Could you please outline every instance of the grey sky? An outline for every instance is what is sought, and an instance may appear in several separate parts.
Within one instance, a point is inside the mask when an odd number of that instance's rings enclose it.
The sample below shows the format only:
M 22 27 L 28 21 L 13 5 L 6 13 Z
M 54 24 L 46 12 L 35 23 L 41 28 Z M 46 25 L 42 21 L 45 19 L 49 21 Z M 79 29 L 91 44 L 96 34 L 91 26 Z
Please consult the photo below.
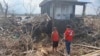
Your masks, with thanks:
M 41 12 L 40 11 L 39 5 L 42 0 L 6 0 L 6 1 L 9 5 L 10 8 L 9 9 L 10 12 L 21 13 L 19 14 L 28 13 L 32 12 L 37 14 Z M 98 6 L 99 2 L 98 5 L 96 1 L 98 0 L 78 0 L 81 1 L 88 2 L 92 2 L 92 5 L 87 5 L 87 8 L 86 13 L 89 14 L 95 14 L 94 7 L 93 6 L 95 6 L 95 7 Z M 78 14 L 82 13 L 82 7 L 78 6 L 76 7 L 77 9 L 76 10 L 76 14 Z M 0 1 L 3 5 L 3 0 L 0 0 Z M 31 8 L 30 9 L 30 7 L 31 7 Z

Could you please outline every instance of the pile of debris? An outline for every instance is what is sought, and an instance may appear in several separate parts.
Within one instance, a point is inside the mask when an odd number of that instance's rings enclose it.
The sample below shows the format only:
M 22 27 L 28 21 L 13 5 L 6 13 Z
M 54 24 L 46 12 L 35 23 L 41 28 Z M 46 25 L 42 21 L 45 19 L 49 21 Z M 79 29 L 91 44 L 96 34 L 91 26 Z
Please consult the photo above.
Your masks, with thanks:
M 1 24 L 0 37 L 0 56 L 29 56 L 30 53 L 30 56 L 33 56 L 35 54 L 32 52 L 36 52 L 33 50 L 36 49 L 32 46 L 36 44 L 33 44 L 33 39 L 30 37 L 32 37 L 31 34 L 26 33 L 30 31 L 28 31 L 28 27 L 29 29 L 30 27 L 25 26 L 27 29 L 25 31 L 27 32 L 24 34 L 21 27 L 24 27 L 22 26 L 28 23 L 32 24 L 32 27 L 31 30 L 33 30 L 31 32 L 33 35 L 34 30 L 36 30 L 38 27 L 40 31 L 44 24 L 45 27 L 47 27 L 49 23 L 47 22 L 51 20 L 49 17 L 50 16 L 44 15 L 42 15 L 40 16 L 36 17 L 38 16 L 34 17 L 34 19 L 30 22 L 23 23 L 19 25 L 11 24 L 7 25 L 9 24 L 6 25 L 7 22 L 9 23 L 11 23 L 13 22 L 7 19 L 9 21 L 3 20 L 1 21 L 6 21 L 6 22 L 2 23 L 1 22 L 2 26 Z M 4 26 L 3 28 L 4 25 L 3 25 L 5 23 L 5 28 Z M 36 27 L 34 28 L 36 29 L 32 29 L 33 28 Z
M 0 40 L 0 56 L 34 56 L 32 55 L 37 56 L 64 56 L 65 52 L 66 54 L 65 49 L 64 42 L 60 41 L 58 49 L 58 51 L 54 53 L 53 51 L 52 53 L 52 44 L 50 43 L 43 44 L 45 43 L 41 41 L 37 43 L 34 43 L 32 39 L 28 34 L 28 36 L 26 35 L 22 35 L 21 37 L 17 39 L 11 38 L 11 36 L 7 37 L 9 36 L 1 37 Z M 74 44 L 71 46 L 72 50 L 71 55 L 74 56 L 79 56 L 87 54 L 95 51 L 99 49 L 97 48 L 95 48 L 82 45 Z
M 84 41 L 94 46 L 96 46 L 100 47 L 100 42 L 99 44 L 100 40 L 100 24 L 99 26 L 100 22 L 100 19 L 88 18 L 89 17 L 85 18 L 84 19 L 84 23 L 85 27 L 88 27 L 88 30 L 87 28 L 83 29 L 89 32 L 85 34 L 87 34 L 88 35 L 83 38 L 82 37 L 80 38 L 84 39 Z M 89 39 L 88 40 L 88 41 L 85 40 Z
M 24 55 L 24 51 L 25 52 L 33 49 L 33 42 L 32 38 L 28 35 L 29 36 L 25 35 L 21 36 L 20 38 L 16 39 L 12 38 L 12 36 L 4 36 L 6 37 L 0 36 L 0 56 L 25 56 L 26 52 Z
M 12 27 L 8 25 L 7 24 L 8 30 L 4 31 L 2 31 L 4 30 L 0 31 L 0 56 L 34 56 L 32 55 L 37 56 L 64 56 L 65 52 L 66 54 L 65 49 L 65 45 L 63 41 L 60 41 L 59 44 L 58 51 L 54 53 L 52 51 L 52 44 L 51 42 L 47 43 L 46 41 L 48 40 L 48 37 L 49 36 L 50 38 L 49 34 L 52 33 L 50 32 L 52 30 L 52 24 L 51 20 L 52 21 L 48 15 L 41 15 L 39 16 L 34 17 L 34 19 L 32 21 L 28 22 L 29 23 L 33 24 L 32 25 L 31 32 L 31 34 L 29 34 L 27 33 L 29 28 L 30 28 L 29 26 L 25 28 L 28 28 L 26 29 L 26 33 L 24 34 L 21 28 L 22 26 L 23 28 L 23 25 L 27 24 L 27 21 L 25 24 L 25 22 L 21 25 L 17 26 L 12 24 L 13 27 Z M 100 33 L 99 35 L 100 31 L 98 30 L 100 30 L 100 26 L 98 25 L 99 23 L 99 19 L 92 19 L 94 21 L 90 21 L 91 19 L 77 19 L 76 21 L 76 19 L 72 21 L 69 22 L 73 22 L 70 24 L 72 24 L 75 31 L 77 31 L 76 33 L 78 34 L 77 37 L 75 37 L 74 41 L 71 47 L 72 49 L 71 55 L 74 56 L 79 56 L 87 54 L 95 51 L 100 50 L 100 49 L 96 47 L 92 47 L 89 45 L 97 44 L 94 46 L 100 46 L 99 41 L 100 38 L 99 37 Z M 38 41 L 38 43 L 33 41 L 34 39 L 31 37 L 34 37 L 41 40 Z M 48 34 L 49 35 L 44 35 L 42 34 L 39 36 L 35 33 L 44 33 Z M 87 45 L 82 45 L 82 44 L 86 44 Z M 39 32 L 36 30 L 40 30 Z M 48 32 L 46 31 L 50 31 L 49 32 Z M 92 31 L 93 33 L 90 32 Z M 80 23 L 82 24 L 79 24 Z M 17 29 L 18 28 L 20 29 Z M 17 31 L 19 32 L 16 32 Z M 19 33 L 20 32 L 22 33 Z M 17 33 L 19 34 L 16 34 Z M 80 33 L 82 34 L 79 34 Z M 89 34 L 90 33 L 92 34 Z M 96 36 L 93 36 L 94 35 Z M 16 38 L 17 37 L 19 38 Z M 97 38 L 94 38 L 95 37 Z

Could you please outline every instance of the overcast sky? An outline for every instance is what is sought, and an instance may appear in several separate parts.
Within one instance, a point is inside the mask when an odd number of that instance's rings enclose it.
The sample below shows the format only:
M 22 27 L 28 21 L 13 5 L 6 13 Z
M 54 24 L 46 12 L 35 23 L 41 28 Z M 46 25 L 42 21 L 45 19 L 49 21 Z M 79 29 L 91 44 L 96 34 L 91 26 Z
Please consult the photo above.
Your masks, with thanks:
M 8 3 L 10 8 L 9 9 L 10 12 L 20 13 L 21 14 L 25 13 L 29 13 L 31 9 L 31 12 L 32 12 L 37 14 L 41 12 L 40 8 L 39 7 L 40 2 L 44 0 L 6 0 L 7 4 Z M 100 3 L 97 4 L 96 0 L 78 0 L 81 1 L 88 2 L 92 2 L 93 5 L 87 5 L 86 13 L 89 14 L 95 14 L 95 12 L 93 6 L 95 7 Z M 78 14 L 82 13 L 82 7 L 78 6 L 76 8 L 76 14 Z M 0 0 L 0 1 L 3 5 L 3 0 Z M 31 8 L 30 7 L 31 4 Z

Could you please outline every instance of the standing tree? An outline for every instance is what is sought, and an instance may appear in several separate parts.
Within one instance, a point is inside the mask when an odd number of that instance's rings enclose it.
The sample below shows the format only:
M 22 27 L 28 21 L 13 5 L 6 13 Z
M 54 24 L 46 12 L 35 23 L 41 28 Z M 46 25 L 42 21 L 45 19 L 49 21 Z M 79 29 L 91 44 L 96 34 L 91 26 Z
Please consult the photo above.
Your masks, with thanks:
M 3 14 L 3 8 L 1 2 L 0 5 L 0 14 Z
M 93 4 L 90 4 L 91 9 L 93 9 L 94 13 L 96 15 L 96 19 L 99 15 L 100 17 L 100 3 L 99 5 L 100 1 L 100 0 L 96 0 L 91 3 Z M 90 11 L 91 11 L 91 10 L 90 9 Z
M 26 14 L 31 14 L 28 16 L 31 16 L 34 11 L 34 9 L 33 0 L 29 0 L 29 2 L 27 6 L 25 6 L 24 2 L 25 4 L 25 0 L 23 0 L 23 6 L 26 11 Z
M 7 19 L 8 9 L 8 3 L 4 0 L 3 0 L 5 7 L 4 11 L 4 15 L 5 19 Z
M 99 5 L 100 1 L 100 0 L 95 0 L 94 4 L 96 4 L 92 7 L 95 8 L 96 13 L 97 17 L 100 16 L 100 3 Z
M 98 8 L 97 7 L 98 14 L 96 15 L 100 16 L 100 3 L 99 5 L 100 1 L 100 0 L 97 0 Z

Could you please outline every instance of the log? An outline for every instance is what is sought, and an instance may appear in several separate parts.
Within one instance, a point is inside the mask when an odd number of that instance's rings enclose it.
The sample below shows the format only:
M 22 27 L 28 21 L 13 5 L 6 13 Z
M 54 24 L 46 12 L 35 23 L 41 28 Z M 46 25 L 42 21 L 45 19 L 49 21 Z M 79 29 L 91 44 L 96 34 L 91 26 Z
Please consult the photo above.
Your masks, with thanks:
M 35 50 L 31 50 L 23 52 L 23 54 L 27 53 L 31 53 Z
M 63 52 L 57 51 L 58 53 L 64 56 L 65 56 Z
M 100 48 L 99 47 L 91 46 L 79 44 L 72 44 L 72 46 L 80 46 L 89 48 L 93 49 L 100 50 Z

